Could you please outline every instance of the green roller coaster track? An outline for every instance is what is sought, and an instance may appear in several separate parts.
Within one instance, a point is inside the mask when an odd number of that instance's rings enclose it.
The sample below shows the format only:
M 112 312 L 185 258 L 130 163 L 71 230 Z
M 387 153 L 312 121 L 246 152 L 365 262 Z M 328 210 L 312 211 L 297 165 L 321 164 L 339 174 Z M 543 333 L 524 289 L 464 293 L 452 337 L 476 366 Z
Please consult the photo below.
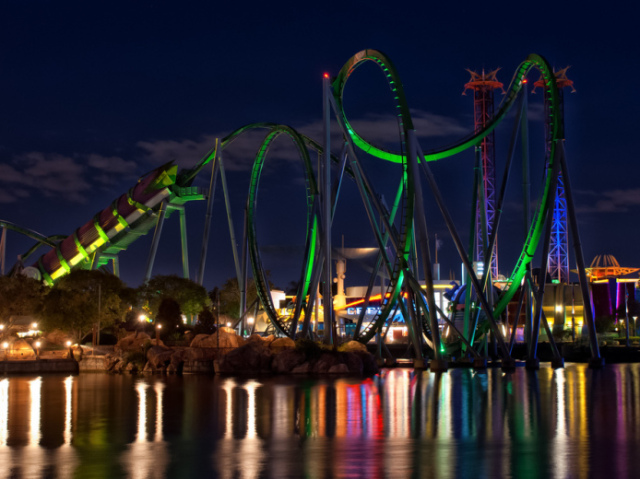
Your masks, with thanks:
M 408 132 L 413 130 L 413 123 L 400 77 L 391 60 L 378 50 L 363 50 L 348 60 L 331 83 L 333 100 L 337 108 L 338 120 L 352 142 L 362 151 L 377 158 L 402 165 L 403 174 L 400 203 L 403 205 L 399 230 L 387 232 L 396 248 L 396 254 L 387 291 L 380 311 L 368 325 L 358 339 L 366 343 L 384 323 L 397 302 L 402 286 L 411 248 L 414 209 L 413 176 L 419 174 L 408 166 L 406 141 Z M 323 147 L 310 138 L 300 134 L 291 127 L 269 123 L 256 123 L 241 127 L 222 139 L 220 147 L 223 151 L 245 132 L 257 129 L 268 129 L 266 137 L 260 147 L 253 166 L 248 198 L 249 232 L 248 236 L 250 260 L 260 299 L 270 320 L 282 334 L 293 335 L 285 320 L 279 317 L 272 302 L 260 257 L 255 223 L 259 180 L 270 145 L 281 133 L 291 138 L 298 150 L 304 166 L 307 192 L 307 224 L 306 249 L 294 317 L 296 323 L 311 285 L 312 272 L 318 256 L 318 214 L 314 206 L 318 194 L 307 148 L 322 153 Z M 366 62 L 374 62 L 384 74 L 393 97 L 400 133 L 401 152 L 396 152 L 377 146 L 363 138 L 351 125 L 343 107 L 343 97 L 347 81 L 357 68 Z M 525 78 L 533 68 L 539 71 L 548 94 L 548 120 L 553 140 L 548 172 L 552 172 L 556 142 L 563 140 L 558 102 L 558 91 L 553 72 L 547 61 L 539 55 L 531 54 L 516 70 L 505 97 L 496 114 L 483 130 L 473 133 L 446 147 L 425 152 L 420 161 L 428 162 L 441 160 L 475 147 L 505 119 L 523 88 Z M 519 287 L 539 244 L 545 220 L 548 214 L 547 200 L 552 182 L 552 175 L 547 173 L 541 201 L 532 221 L 521 253 L 508 281 L 508 286 L 501 295 L 494 309 L 494 316 L 502 314 Z M 179 175 L 179 184 L 189 184 L 202 168 L 215 157 L 216 152 L 212 149 L 196 167 Z M 347 166 L 347 174 L 354 176 L 354 171 Z M 340 160 L 332 156 L 334 164 Z
M 307 305 L 306 299 L 312 291 L 321 260 L 320 233 L 319 192 L 308 150 L 323 154 L 323 146 L 288 126 L 271 123 L 254 123 L 237 129 L 228 135 L 193 168 L 181 172 L 175 180 L 178 187 L 189 187 L 200 171 L 225 149 L 246 132 L 259 129 L 267 131 L 253 163 L 247 202 L 247 229 L 248 253 L 259 298 L 269 319 L 281 334 L 294 336 L 298 320 Z M 413 238 L 415 197 L 414 182 L 420 173 L 411 166 L 407 145 L 410 132 L 414 131 L 413 122 L 400 78 L 396 69 L 388 57 L 376 50 L 363 50 L 349 59 L 331 82 L 331 94 L 337 120 L 344 132 L 346 140 L 371 156 L 401 165 L 402 175 L 397 197 L 391 212 L 380 214 L 388 227 L 378 238 L 380 249 L 379 263 L 384 255 L 386 242 L 390 241 L 395 251 L 394 258 L 385 260 L 390 280 L 379 312 L 356 339 L 368 342 L 382 327 L 396 306 L 408 271 Z M 280 317 L 272 300 L 260 253 L 256 224 L 260 178 L 271 144 L 281 135 L 288 137 L 293 143 L 299 154 L 305 174 L 307 208 L 305 253 L 292 317 Z M 510 275 L 507 287 L 499 297 L 493 312 L 496 317 L 502 314 L 519 287 L 539 244 L 548 212 L 547 198 L 551 193 L 556 144 L 563 139 L 558 102 L 558 90 L 553 72 L 547 61 L 539 55 L 531 54 L 516 70 L 505 97 L 496 114 L 483 130 L 473 133 L 446 147 L 425 152 L 417 161 L 423 163 L 445 159 L 476 146 L 503 121 L 523 89 L 524 80 L 533 68 L 540 72 L 548 98 L 548 121 L 552 137 L 550 159 L 545 177 L 543 194 L 516 264 Z M 373 62 L 380 68 L 386 79 L 393 97 L 400 135 L 400 152 L 392 151 L 375 145 L 361 136 L 352 126 L 343 108 L 343 98 L 347 81 L 357 68 L 367 62 Z M 346 174 L 354 178 L 360 175 L 357 163 L 352 160 L 345 168 Z M 57 244 L 38 234 L 37 241 L 53 246 Z M 364 180 L 365 195 L 376 196 Z M 332 162 L 338 164 L 341 158 L 331 155 Z

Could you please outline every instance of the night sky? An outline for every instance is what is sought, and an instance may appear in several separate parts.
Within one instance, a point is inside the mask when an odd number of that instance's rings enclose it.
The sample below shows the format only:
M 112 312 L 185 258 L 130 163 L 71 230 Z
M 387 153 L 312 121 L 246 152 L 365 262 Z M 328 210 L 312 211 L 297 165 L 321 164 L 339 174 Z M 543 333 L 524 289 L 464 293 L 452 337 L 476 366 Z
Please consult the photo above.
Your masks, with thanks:
M 559 2 L 551 8 L 541 3 L 487 2 L 464 7 L 462 2 L 341 2 L 182 2 L 79 2 L 5 0 L 0 8 L 0 217 L 47 235 L 71 233 L 136 183 L 138 177 L 172 158 L 181 166 L 192 166 L 220 138 L 244 124 L 265 121 L 288 124 L 322 142 L 322 73 L 335 74 L 354 53 L 366 48 L 379 49 L 389 56 L 400 73 L 423 151 L 449 143 L 473 130 L 473 97 L 461 95 L 470 75 L 464 69 L 500 69 L 498 77 L 507 87 L 517 66 L 531 52 L 544 56 L 556 69 L 571 65 L 568 74 L 578 92 L 565 92 L 566 149 L 577 206 L 584 253 L 588 263 L 597 254 L 614 254 L 623 266 L 640 266 L 635 244 L 639 235 L 640 173 L 636 160 L 639 102 L 634 82 L 639 78 L 637 14 L 608 2 L 590 8 L 581 2 Z M 304 233 L 304 195 L 301 166 L 290 143 L 282 139 L 270 155 L 260 190 L 259 233 L 265 264 L 278 287 L 298 278 Z M 344 99 L 348 113 L 363 136 L 379 144 L 391 145 L 397 134 L 389 90 L 376 66 L 363 66 L 348 83 Z M 473 153 L 468 152 L 431 165 L 466 245 L 470 212 Z M 334 244 L 353 248 L 375 245 L 354 185 L 347 181 L 334 224 Z M 241 218 L 257 136 L 240 138 L 225 154 L 237 235 L 242 236 Z M 217 193 L 205 285 L 209 290 L 234 274 L 221 189 Z M 499 243 L 501 272 L 508 275 L 522 244 L 520 189 L 517 170 L 507 200 Z M 427 221 L 431 238 L 438 234 L 443 275 L 460 274 L 460 263 L 447 230 L 427 192 Z M 154 274 L 181 273 L 177 215 L 166 223 Z M 141 283 L 152 235 L 146 235 L 120 256 L 122 278 L 133 287 Z M 529 99 L 534 191 L 541 182 L 543 129 L 540 92 Z M 390 204 L 400 175 L 396 167 L 363 155 L 362 161 L 377 188 Z M 187 205 L 191 276 L 196 274 L 204 216 L 204 201 Z M 11 265 L 33 242 L 9 231 L 6 261 Z M 500 172 L 511 129 L 510 122 L 496 131 L 497 166 Z M 347 285 L 365 282 L 359 264 L 348 265 Z M 207 185 L 208 170 L 195 183 Z

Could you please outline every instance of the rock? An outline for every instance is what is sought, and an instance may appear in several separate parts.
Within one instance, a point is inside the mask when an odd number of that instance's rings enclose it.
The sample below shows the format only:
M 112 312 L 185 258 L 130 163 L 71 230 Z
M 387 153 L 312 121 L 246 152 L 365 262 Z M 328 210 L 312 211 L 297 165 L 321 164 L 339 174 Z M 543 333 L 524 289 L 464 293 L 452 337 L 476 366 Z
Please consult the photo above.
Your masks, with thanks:
M 104 355 L 104 360 L 105 370 L 108 371 L 114 371 L 117 364 L 121 361 L 120 357 L 109 354 Z M 75 357 L 75 352 L 74 355 Z
M 148 362 L 153 369 L 157 369 L 161 367 L 165 366 L 170 363 L 172 356 L 174 352 L 172 349 L 159 346 L 151 346 L 147 352 L 146 358 Z
M 182 357 L 183 361 L 210 361 L 217 358 L 222 353 L 216 348 L 186 348 Z
M 74 359 L 77 361 L 82 361 L 83 355 L 83 351 L 82 347 L 72 347 L 71 350 L 73 358 Z
M 290 373 L 297 367 L 306 361 L 305 354 L 301 351 L 294 349 L 286 349 L 273 357 L 271 368 L 274 373 Z
M 311 367 L 309 362 L 305 362 L 300 365 L 294 368 L 291 372 L 293 374 L 307 374 L 311 372 Z
M 342 363 L 334 365 L 330 369 L 329 367 L 328 373 L 331 374 L 347 374 L 350 372 L 349 369 L 346 364 Z
M 367 352 L 367 346 L 358 341 L 351 340 L 341 345 L 339 349 L 344 352 L 357 351 Z
M 232 350 L 221 359 L 219 365 L 220 372 L 227 373 L 253 373 L 266 372 L 270 371 L 272 353 L 266 345 L 256 342 L 250 342 L 242 347 Z
M 141 351 L 143 348 L 146 342 L 151 342 L 151 338 L 146 333 L 142 332 L 136 332 L 130 334 L 123 338 L 118 341 L 114 348 L 116 353 L 122 353 L 130 351 Z M 155 343 L 155 340 L 152 342 Z
M 356 351 L 351 354 L 356 354 L 362 361 L 363 367 L 362 374 L 367 377 L 375 375 L 379 372 L 379 368 L 377 364 L 375 356 L 367 352 L 360 352 Z
M 45 340 L 48 344 L 52 344 L 60 346 L 65 345 L 67 341 L 72 341 L 72 339 L 69 335 L 58 329 L 56 329 L 45 335 Z
M 167 373 L 180 373 L 182 370 L 185 360 L 186 360 L 187 352 L 190 348 L 185 349 L 181 349 L 174 351 L 171 357 L 170 363 L 167 367 Z
M 359 354 L 356 354 L 356 352 L 344 352 L 343 355 L 343 360 L 346 367 L 349 373 L 362 376 L 364 367 L 362 359 Z
M 138 372 L 138 368 L 136 364 L 132 362 L 129 362 L 124 369 L 124 371 L 134 374 Z
M 217 332 L 210 335 L 203 334 L 199 334 L 195 336 L 190 345 L 191 348 L 211 348 L 230 349 L 238 347 L 238 337 L 233 329 L 224 327 Z
M 286 349 L 293 349 L 296 347 L 295 342 L 290 338 L 286 337 L 284 338 L 278 338 L 274 340 L 269 344 L 269 349 L 273 352 L 271 353 L 277 354 Z
M 213 373 L 214 371 L 213 364 L 213 360 L 206 361 L 185 361 L 182 373 Z
M 313 364 L 312 368 L 312 372 L 320 374 L 328 373 L 331 368 L 336 365 L 341 364 L 340 358 L 337 353 L 329 352 L 323 352 L 317 361 Z
M 8 348 L 5 352 L 5 357 L 12 360 L 32 360 L 36 358 L 36 353 L 31 344 L 23 339 L 17 339 L 10 343 Z

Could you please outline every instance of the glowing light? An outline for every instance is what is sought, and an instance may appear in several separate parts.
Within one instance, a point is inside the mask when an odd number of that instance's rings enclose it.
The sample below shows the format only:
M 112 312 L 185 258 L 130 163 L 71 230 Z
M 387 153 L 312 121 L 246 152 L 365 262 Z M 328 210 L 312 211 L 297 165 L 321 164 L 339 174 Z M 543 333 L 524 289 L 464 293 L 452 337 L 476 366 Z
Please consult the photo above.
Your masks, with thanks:
M 67 347 L 71 347 L 72 343 L 71 341 L 66 341 L 66 343 L 65 343 Z
M 0 324 L 0 331 L 4 330 L 5 326 L 4 324 Z
M 41 405 L 41 394 L 42 378 L 40 377 L 29 382 L 30 396 L 30 402 L 29 445 L 34 446 L 38 446 L 40 442 Z
M 34 330 L 37 329 L 38 325 L 37 322 L 33 322 L 32 325 L 32 327 Z
M 7 342 L 3 342 L 2 345 L 3 349 L 8 349 L 9 345 L 9 343 Z
M 143 314 L 140 314 L 138 318 L 140 322 L 143 322 L 147 320 L 147 316 Z
M 73 380 L 73 376 L 69 376 L 64 380 L 65 388 L 65 427 L 63 435 L 65 444 L 70 445 L 72 437 L 72 396 Z
M 555 311 L 557 312 L 555 313 L 562 313 L 563 311 L 563 306 L 561 305 L 556 305 Z
M 6 378 L 0 381 L 0 446 L 6 446 L 8 438 L 8 421 L 9 399 L 9 380 Z
M 227 322 L 227 327 L 231 327 L 231 322 Z
M 249 323 L 250 325 L 254 323 L 254 318 L 252 317 L 251 317 L 247 318 L 248 325 Z
M 39 341 L 38 340 L 35 344 L 36 348 L 40 348 L 41 346 L 41 342 Z
M 326 71 L 323 75 L 324 78 L 327 79 L 330 77 L 329 73 L 326 73 Z
M 162 325 L 160 324 L 158 324 L 157 327 L 158 331 L 160 329 L 162 329 Z

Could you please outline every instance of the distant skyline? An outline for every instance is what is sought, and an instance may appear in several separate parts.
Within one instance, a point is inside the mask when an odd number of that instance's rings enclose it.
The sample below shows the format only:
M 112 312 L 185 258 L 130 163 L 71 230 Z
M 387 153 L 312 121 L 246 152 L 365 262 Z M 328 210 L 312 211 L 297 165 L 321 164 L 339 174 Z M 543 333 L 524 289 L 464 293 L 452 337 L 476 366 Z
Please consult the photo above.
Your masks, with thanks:
M 8 0 L 0 9 L 0 217 L 45 234 L 70 234 L 133 185 L 139 176 L 170 159 L 185 167 L 195 164 L 214 142 L 244 124 L 265 121 L 288 124 L 321 142 L 321 81 L 324 71 L 335 75 L 350 56 L 365 48 L 380 49 L 390 57 L 400 74 L 423 150 L 449 143 L 473 130 L 473 98 L 461 95 L 470 75 L 464 69 L 500 69 L 497 78 L 507 86 L 518 64 L 530 53 L 539 53 L 558 69 L 566 66 L 578 92 L 565 94 L 566 150 L 578 209 L 583 248 L 587 263 L 597 254 L 613 254 L 623 266 L 640 267 L 635 245 L 640 232 L 640 167 L 636 161 L 639 100 L 632 87 L 640 68 L 633 60 L 637 38 L 634 13 L 612 5 L 592 10 L 579 2 L 564 2 L 549 9 L 537 4 L 522 6 L 498 0 L 490 5 L 418 5 L 395 10 L 386 2 L 347 2 L 216 5 L 199 1 L 180 7 L 170 2 L 111 2 L 102 6 L 84 2 L 22 1 Z M 286 141 L 278 142 L 270 156 L 261 193 L 261 243 L 276 286 L 284 287 L 300 273 L 295 253 L 300 247 L 304 204 L 295 152 Z M 387 87 L 376 68 L 362 68 L 348 84 L 344 100 L 356 128 L 376 143 L 391 143 L 397 135 Z M 470 152 L 432 166 L 463 235 L 467 234 L 473 156 Z M 258 138 L 254 135 L 238 139 L 225 156 L 237 235 L 241 235 L 241 213 Z M 209 290 L 234 275 L 224 208 L 218 189 L 205 285 Z M 334 230 L 334 246 L 360 247 L 372 245 L 371 236 L 360 234 L 367 222 L 353 205 L 353 193 L 345 192 Z M 499 237 L 501 273 L 508 274 L 508 265 L 522 244 L 517 187 L 507 201 L 509 216 Z M 167 222 L 154 274 L 181 273 L 177 217 Z M 441 271 L 445 278 L 451 269 L 459 278 L 460 266 L 451 240 L 438 213 L 427 204 L 429 233 L 441 239 Z M 142 281 L 151 233 L 120 255 L 122 278 L 133 287 Z M 191 275 L 195 276 L 201 241 L 204 202 L 187 206 Z M 540 149 L 542 133 L 540 93 L 530 96 L 533 154 Z M 6 261 L 11 265 L 33 242 L 9 231 Z M 396 186 L 385 183 L 390 167 L 365 158 L 366 166 L 383 191 Z M 496 132 L 498 169 L 503 164 L 509 129 L 505 126 Z M 362 281 L 352 266 L 347 272 L 347 286 Z M 208 172 L 202 173 L 198 185 L 207 185 Z M 539 182 L 540 168 L 533 170 L 532 182 Z

